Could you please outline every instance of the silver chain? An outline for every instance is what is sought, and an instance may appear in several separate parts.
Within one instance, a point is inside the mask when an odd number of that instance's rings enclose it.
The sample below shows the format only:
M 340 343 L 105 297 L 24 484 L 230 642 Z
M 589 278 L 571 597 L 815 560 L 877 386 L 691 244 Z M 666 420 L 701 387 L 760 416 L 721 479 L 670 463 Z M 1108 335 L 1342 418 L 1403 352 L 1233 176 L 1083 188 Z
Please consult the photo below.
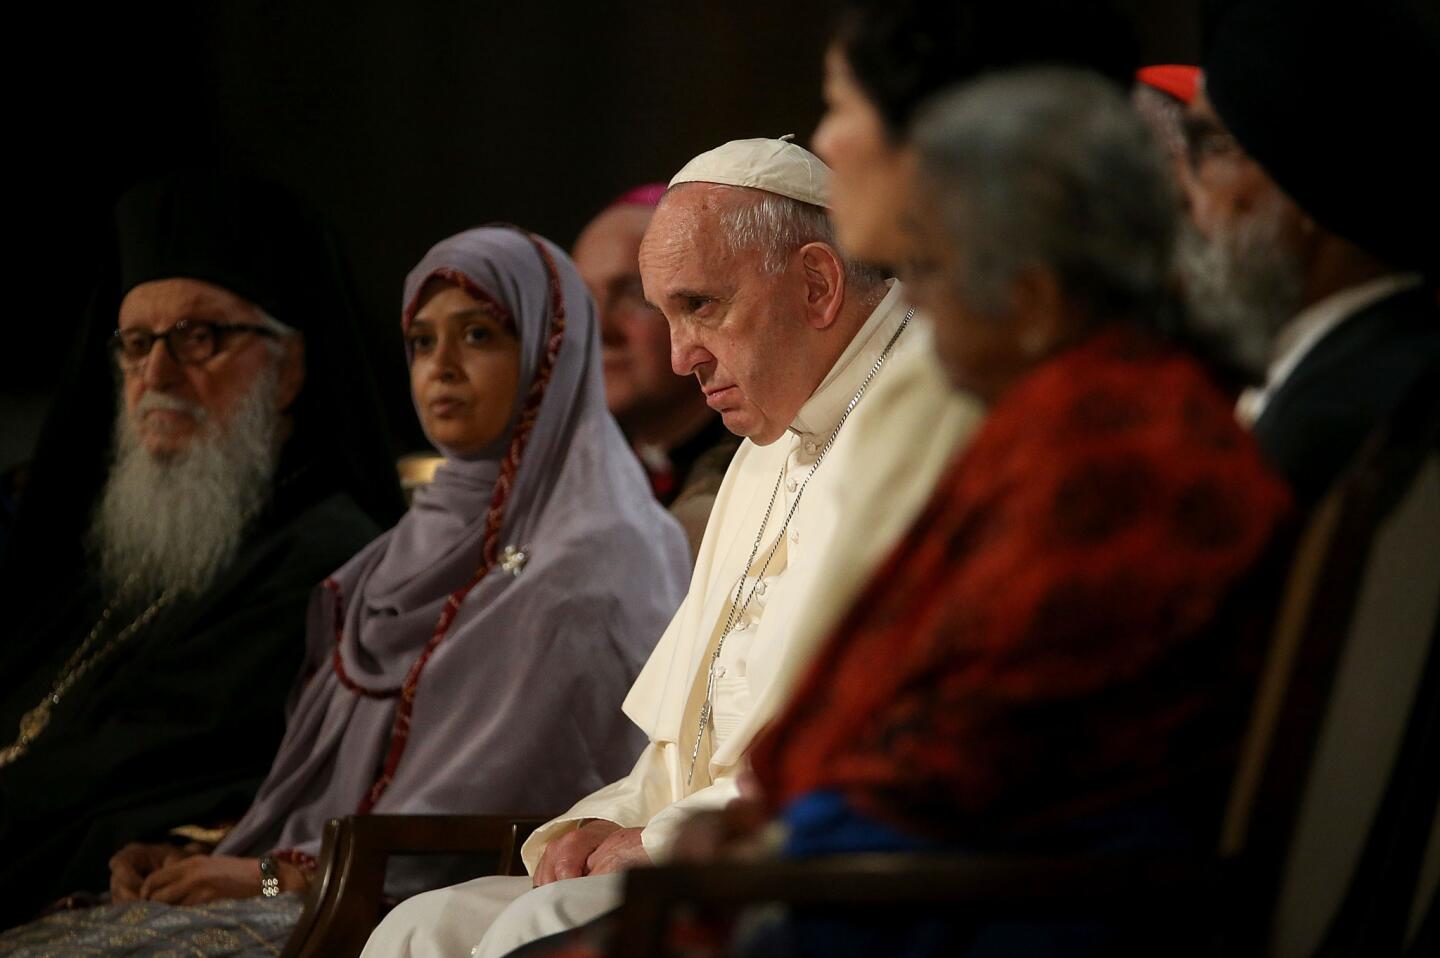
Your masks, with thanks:
M 721 634 L 709 661 L 706 689 L 699 718 L 699 726 L 691 757 L 686 785 L 692 784 L 699 753 L 713 714 L 717 664 L 725 643 L 737 620 L 747 611 L 800 503 L 809 482 L 825 458 L 846 421 L 885 362 L 893 347 L 912 319 L 916 310 L 912 307 L 906 314 L 842 413 L 830 435 L 817 454 L 816 459 L 800 485 L 760 569 L 742 603 L 741 599 L 747 577 L 757 555 L 785 473 L 785 466 L 781 468 L 738 584 Z

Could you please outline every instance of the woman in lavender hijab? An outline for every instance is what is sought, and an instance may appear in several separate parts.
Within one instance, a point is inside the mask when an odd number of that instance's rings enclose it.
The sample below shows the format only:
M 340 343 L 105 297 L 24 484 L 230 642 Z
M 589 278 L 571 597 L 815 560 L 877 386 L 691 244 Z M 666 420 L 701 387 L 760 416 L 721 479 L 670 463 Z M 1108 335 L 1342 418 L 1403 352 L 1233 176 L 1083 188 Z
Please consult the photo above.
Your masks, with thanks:
M 306 669 L 279 753 L 251 808 L 216 846 L 130 845 L 112 859 L 112 905 L 100 911 L 60 913 L 0 937 L 0 945 L 49 948 L 115 941 L 115 934 L 190 948 L 228 928 L 259 947 L 283 941 L 298 913 L 305 888 L 326 820 L 349 813 L 472 813 L 558 810 L 628 770 L 645 739 L 623 716 L 620 702 L 684 594 L 689 554 L 681 529 L 653 499 L 641 470 L 605 405 L 595 309 L 571 261 L 555 244 L 509 226 L 472 229 L 435 245 L 406 279 L 402 320 L 416 408 L 427 434 L 447 459 L 401 521 L 317 588 L 310 610 Z M 263 870 L 283 894 L 261 898 Z

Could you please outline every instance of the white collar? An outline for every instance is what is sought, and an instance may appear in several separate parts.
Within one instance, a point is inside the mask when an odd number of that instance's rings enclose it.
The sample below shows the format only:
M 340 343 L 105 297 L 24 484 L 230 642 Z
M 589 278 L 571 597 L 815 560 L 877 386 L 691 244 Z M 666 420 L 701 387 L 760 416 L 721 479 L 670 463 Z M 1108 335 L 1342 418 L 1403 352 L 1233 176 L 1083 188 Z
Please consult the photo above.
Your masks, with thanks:
M 794 435 L 811 440 L 827 438 L 872 366 L 904 318 L 907 308 L 901 282 L 891 279 L 890 289 L 849 343 L 821 383 L 802 407 L 787 430 Z
M 1263 388 L 1245 389 L 1237 404 L 1237 415 L 1243 422 L 1252 423 L 1258 419 L 1270 401 L 1312 349 L 1329 333 L 1343 322 L 1374 303 L 1403 291 L 1422 285 L 1423 279 L 1419 273 L 1399 273 L 1386 275 L 1338 291 L 1308 306 L 1282 327 L 1275 340 Z

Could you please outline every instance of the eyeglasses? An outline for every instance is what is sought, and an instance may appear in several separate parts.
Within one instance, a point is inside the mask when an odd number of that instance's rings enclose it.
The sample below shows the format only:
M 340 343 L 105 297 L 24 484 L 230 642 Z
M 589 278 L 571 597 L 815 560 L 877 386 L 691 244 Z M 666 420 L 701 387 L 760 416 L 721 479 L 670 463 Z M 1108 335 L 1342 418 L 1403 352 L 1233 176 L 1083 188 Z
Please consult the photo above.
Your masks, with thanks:
M 227 338 L 233 334 L 248 333 L 275 338 L 280 335 L 274 330 L 261 325 L 182 320 L 163 332 L 157 333 L 142 329 L 116 329 L 111 340 L 120 366 L 129 371 L 137 370 L 149 357 L 157 340 L 164 340 L 168 353 L 174 361 L 180 364 L 199 364 L 210 359 L 225 348 Z
M 1210 160 L 1243 155 L 1240 146 L 1232 134 L 1205 119 L 1193 119 L 1186 122 L 1184 132 L 1186 155 L 1191 171 L 1197 173 Z

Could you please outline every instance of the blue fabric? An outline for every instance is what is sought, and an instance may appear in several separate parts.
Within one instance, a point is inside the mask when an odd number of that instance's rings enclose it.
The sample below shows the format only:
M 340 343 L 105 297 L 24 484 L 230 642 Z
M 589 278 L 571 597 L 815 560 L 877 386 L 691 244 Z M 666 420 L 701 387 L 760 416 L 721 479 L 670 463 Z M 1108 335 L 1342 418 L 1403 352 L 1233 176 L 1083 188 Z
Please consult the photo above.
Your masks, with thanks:
M 745 956 L 803 956 L 923 958 L 958 955 L 968 958 L 1085 958 L 1128 953 L 1117 931 L 1099 922 L 1036 923 L 1005 922 L 977 923 L 927 910 L 901 915 L 856 910 L 841 916 L 823 909 L 796 909 L 785 918 L 753 928 L 736 951 Z M 789 833 L 781 853 L 788 859 L 868 852 L 962 854 L 979 848 L 933 841 L 905 833 L 854 810 L 837 791 L 819 790 L 798 798 L 780 813 Z M 1174 800 L 1141 804 L 1087 819 L 1066 823 L 1062 828 L 983 850 L 988 854 L 1067 853 L 1098 855 L 1195 849 L 1200 832 L 1177 817 Z
M 938 849 L 936 844 L 904 833 L 892 827 L 859 814 L 849 806 L 839 792 L 832 790 L 817 790 L 800 797 L 783 810 L 780 820 L 787 826 L 787 838 L 781 854 L 788 858 L 803 858 L 829 854 L 840 854 L 862 852 L 915 852 Z

